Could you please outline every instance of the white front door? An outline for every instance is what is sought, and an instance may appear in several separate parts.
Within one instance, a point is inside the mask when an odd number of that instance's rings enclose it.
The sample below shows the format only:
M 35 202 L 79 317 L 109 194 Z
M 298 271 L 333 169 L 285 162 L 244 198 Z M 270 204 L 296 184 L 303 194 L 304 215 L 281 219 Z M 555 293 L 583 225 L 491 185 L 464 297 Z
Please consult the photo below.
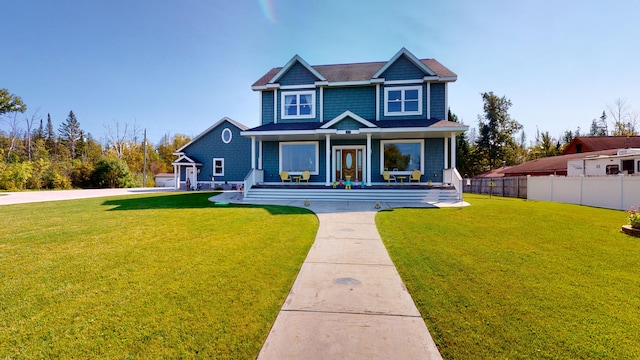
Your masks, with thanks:
M 195 169 L 191 167 L 187 167 L 186 170 L 186 183 L 188 184 L 187 188 L 189 189 L 193 189 L 197 187 L 197 173 Z

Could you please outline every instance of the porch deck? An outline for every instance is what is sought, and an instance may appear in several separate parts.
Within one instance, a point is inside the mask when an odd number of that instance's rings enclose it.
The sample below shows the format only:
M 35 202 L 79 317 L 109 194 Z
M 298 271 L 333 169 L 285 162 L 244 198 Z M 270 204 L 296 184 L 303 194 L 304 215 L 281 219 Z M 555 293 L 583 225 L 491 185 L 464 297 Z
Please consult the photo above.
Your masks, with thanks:
M 440 203 L 461 201 L 461 194 L 452 186 L 435 184 L 431 185 L 423 184 L 377 184 L 363 188 L 355 187 L 351 189 L 327 187 L 323 184 L 282 184 L 270 183 L 255 185 L 244 193 L 244 200 L 333 200 L 387 202 Z

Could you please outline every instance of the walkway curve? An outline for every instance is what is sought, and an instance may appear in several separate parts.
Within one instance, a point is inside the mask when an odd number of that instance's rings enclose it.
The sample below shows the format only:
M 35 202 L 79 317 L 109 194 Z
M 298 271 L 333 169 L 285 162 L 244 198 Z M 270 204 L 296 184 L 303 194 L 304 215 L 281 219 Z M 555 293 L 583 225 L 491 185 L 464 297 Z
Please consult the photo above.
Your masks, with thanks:
M 305 207 L 317 214 L 320 223 L 316 238 L 258 356 L 258 360 L 285 359 L 441 359 L 440 354 L 421 316 L 400 277 L 380 237 L 375 224 L 375 215 L 378 210 L 373 202 L 312 201 L 307 206 L 301 201 L 284 202 L 274 201 L 268 204 Z M 209 200 L 236 203 L 244 203 L 238 193 L 224 193 Z M 389 204 L 382 203 L 379 209 L 390 208 Z M 427 204 L 419 204 L 423 207 L 431 206 Z

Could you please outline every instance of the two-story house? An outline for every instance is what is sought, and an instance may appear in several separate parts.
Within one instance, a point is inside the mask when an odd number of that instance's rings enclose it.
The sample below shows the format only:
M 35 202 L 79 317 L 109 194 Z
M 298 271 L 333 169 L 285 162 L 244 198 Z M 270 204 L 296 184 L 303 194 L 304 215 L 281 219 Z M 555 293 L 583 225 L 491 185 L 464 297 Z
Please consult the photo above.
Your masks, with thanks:
M 455 137 L 468 129 L 466 125 L 448 121 L 448 87 L 458 76 L 434 59 L 419 59 L 403 47 L 388 61 L 330 65 L 310 65 L 297 54 L 283 67 L 273 68 L 252 85 L 252 89 L 259 93 L 260 125 L 249 129 L 234 121 L 225 118 L 175 153 L 180 157 L 174 164 L 177 171 L 176 185 L 183 188 L 188 178 L 190 184 L 197 182 L 207 188 L 221 182 L 244 185 L 246 196 L 254 187 L 283 187 L 281 173 L 285 172 L 293 179 L 310 173 L 306 188 L 332 189 L 334 184 L 347 181 L 372 189 L 386 184 L 386 189 L 414 189 L 431 185 L 450 185 L 461 196 L 461 179 L 455 168 Z M 284 196 L 293 196 L 300 188 L 295 181 L 285 183 L 288 187 Z M 398 186 L 388 187 L 391 178 Z M 409 182 L 419 172 L 418 181 Z
M 414 170 L 419 170 L 422 183 L 453 183 L 455 175 L 455 136 L 469 129 L 465 125 L 448 121 L 448 84 L 457 80 L 457 75 L 433 59 L 418 59 L 404 47 L 388 61 L 346 64 L 312 66 L 299 56 L 294 56 L 285 66 L 273 68 L 252 85 L 252 89 L 260 93 L 261 125 L 240 133 L 251 139 L 252 169 L 258 172 L 257 183 L 280 183 L 280 173 L 284 171 L 297 177 L 306 170 L 311 173 L 310 183 L 327 186 L 347 178 L 369 186 L 387 182 L 383 175 L 389 175 L 402 181 L 408 178 Z

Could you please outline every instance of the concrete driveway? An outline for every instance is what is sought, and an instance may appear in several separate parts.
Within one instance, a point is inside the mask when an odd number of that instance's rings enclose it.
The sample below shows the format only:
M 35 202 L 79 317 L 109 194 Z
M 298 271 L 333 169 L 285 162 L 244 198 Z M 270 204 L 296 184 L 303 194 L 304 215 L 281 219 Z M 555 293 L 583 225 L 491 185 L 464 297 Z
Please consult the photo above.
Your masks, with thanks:
M 22 192 L 0 192 L 0 205 L 53 201 L 100 197 L 149 193 L 166 192 L 175 191 L 174 188 L 130 188 L 128 189 L 91 189 L 69 190 L 36 191 Z

